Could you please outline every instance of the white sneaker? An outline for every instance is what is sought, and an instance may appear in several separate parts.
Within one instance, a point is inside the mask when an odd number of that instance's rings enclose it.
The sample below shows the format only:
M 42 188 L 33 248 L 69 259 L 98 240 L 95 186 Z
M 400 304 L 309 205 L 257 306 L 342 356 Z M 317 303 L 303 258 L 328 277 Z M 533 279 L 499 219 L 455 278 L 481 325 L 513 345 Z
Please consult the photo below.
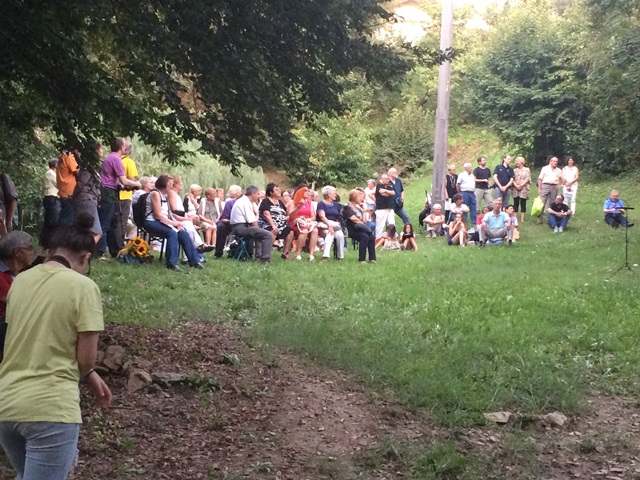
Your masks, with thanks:
M 297 255 L 295 258 L 296 260 L 300 260 L 302 259 L 301 255 Z
M 563 227 L 558 227 L 558 232 L 563 232 Z
M 554 227 L 554 233 L 558 233 L 559 229 L 558 227 Z
M 310 255 L 309 257 L 309 261 L 314 261 L 315 258 L 314 255 Z

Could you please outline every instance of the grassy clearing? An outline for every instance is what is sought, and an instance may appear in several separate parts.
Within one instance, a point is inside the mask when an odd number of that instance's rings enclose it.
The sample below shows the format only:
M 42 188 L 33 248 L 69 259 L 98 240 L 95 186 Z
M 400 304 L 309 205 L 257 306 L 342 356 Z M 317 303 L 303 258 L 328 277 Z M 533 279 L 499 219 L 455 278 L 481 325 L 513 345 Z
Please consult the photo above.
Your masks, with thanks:
M 358 265 L 356 253 L 350 247 L 346 261 L 339 263 L 284 262 L 277 256 L 269 267 L 226 260 L 208 262 L 206 270 L 174 274 L 156 265 L 135 267 L 112 263 L 96 265 L 92 274 L 103 291 L 107 321 L 165 324 L 193 319 L 241 324 L 259 341 L 301 352 L 324 364 L 356 372 L 365 381 L 392 388 L 408 406 L 424 410 L 443 424 L 460 426 L 483 422 L 482 412 L 505 409 L 529 413 L 559 409 L 569 414 L 578 411 L 585 394 L 594 388 L 616 393 L 637 391 L 636 373 L 640 367 L 638 269 L 616 271 L 624 262 L 624 231 L 610 229 L 602 222 L 601 206 L 613 183 L 583 184 L 579 191 L 578 214 L 564 234 L 555 234 L 545 225 L 535 225 L 530 219 L 521 227 L 523 240 L 510 247 L 447 247 L 443 241 L 419 238 L 420 252 L 381 252 L 378 265 Z M 414 180 L 407 191 L 407 203 L 412 220 L 421 209 L 427 180 Z M 639 205 L 640 195 L 631 180 L 616 184 L 625 200 Z M 631 264 L 640 262 L 639 226 L 629 231 Z

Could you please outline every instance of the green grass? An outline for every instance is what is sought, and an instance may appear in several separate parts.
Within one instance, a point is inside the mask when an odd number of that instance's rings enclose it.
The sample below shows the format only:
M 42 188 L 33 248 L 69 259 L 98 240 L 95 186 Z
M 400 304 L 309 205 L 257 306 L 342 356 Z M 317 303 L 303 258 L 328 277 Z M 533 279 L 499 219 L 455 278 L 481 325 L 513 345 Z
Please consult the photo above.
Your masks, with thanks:
M 158 265 L 130 266 L 113 263 L 95 265 L 92 275 L 102 289 L 107 320 L 162 325 L 190 320 L 238 324 L 259 341 L 300 352 L 326 365 L 351 371 L 373 386 L 392 388 L 400 400 L 448 426 L 483 423 L 482 412 L 506 409 L 528 413 L 558 409 L 568 414 L 579 411 L 583 399 L 594 389 L 615 393 L 637 393 L 636 373 L 640 367 L 638 269 L 616 271 L 624 262 L 624 230 L 612 230 L 602 222 L 601 206 L 613 183 L 581 183 L 576 218 L 571 220 L 565 234 L 555 234 L 545 225 L 534 225 L 529 217 L 522 227 L 522 240 L 513 246 L 449 247 L 442 240 L 419 239 L 420 252 L 380 252 L 378 265 L 360 264 L 351 246 L 344 262 L 315 263 L 275 260 L 269 267 L 227 260 L 209 261 L 204 271 L 170 272 Z M 406 204 L 413 220 L 422 207 L 427 179 L 417 180 L 408 187 Z M 627 202 L 640 205 L 640 194 L 631 180 L 616 183 Z M 629 231 L 631 265 L 640 261 L 639 226 Z

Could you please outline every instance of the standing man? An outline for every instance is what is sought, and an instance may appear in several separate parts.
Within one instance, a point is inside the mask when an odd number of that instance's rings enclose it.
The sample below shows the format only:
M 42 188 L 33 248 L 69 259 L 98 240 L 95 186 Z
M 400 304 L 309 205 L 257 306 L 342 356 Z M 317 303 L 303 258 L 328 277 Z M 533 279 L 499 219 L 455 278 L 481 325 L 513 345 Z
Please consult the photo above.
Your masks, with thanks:
M 100 167 L 101 198 L 98 209 L 98 214 L 103 235 L 100 239 L 97 246 L 97 257 L 106 258 L 105 253 L 108 245 L 109 251 L 112 257 L 116 257 L 122 246 L 122 240 L 117 240 L 122 238 L 122 231 L 120 217 L 118 190 L 118 182 L 125 187 L 138 188 L 142 187 L 139 182 L 127 179 L 125 175 L 122 159 L 125 147 L 125 139 L 117 137 L 111 141 L 111 152 L 105 158 Z
M 515 177 L 515 172 L 510 166 L 511 158 L 509 155 L 505 155 L 502 160 L 502 164 L 498 165 L 495 167 L 493 176 L 495 184 L 494 195 L 494 199 L 501 198 L 503 205 L 509 204 L 511 187 L 513 185 Z
M 472 164 L 468 162 L 463 165 L 464 171 L 458 176 L 457 187 L 458 192 L 462 195 L 464 204 L 469 208 L 470 219 L 472 225 L 476 225 L 476 204 L 475 187 L 476 183 L 475 178 L 472 172 Z M 466 223 L 466 214 L 463 219 Z
M 388 174 L 381 174 L 380 181 L 376 186 L 375 194 L 376 202 L 376 210 L 375 214 L 376 230 L 376 239 L 381 238 L 386 228 L 387 224 L 391 224 L 395 225 L 394 209 L 395 205 L 395 197 L 396 195 L 394 187 L 390 183 L 390 179 Z
M 397 170 L 394 168 L 390 168 L 388 171 L 389 181 L 390 185 L 394 188 L 395 194 L 394 203 L 394 213 L 400 217 L 404 225 L 410 223 L 408 215 L 404 209 L 404 189 L 403 184 L 401 180 L 398 176 Z
M 72 202 L 72 198 L 76 185 L 76 177 L 79 171 L 79 167 L 75 157 L 70 151 L 64 150 L 60 156 L 60 160 L 57 166 L 57 183 L 60 206 L 59 223 L 62 225 L 70 225 L 73 223 L 74 213 Z
M 46 239 L 50 233 L 58 224 L 60 212 L 60 199 L 58 193 L 56 169 L 59 161 L 57 158 L 51 158 L 48 163 L 48 168 L 44 175 L 43 182 L 43 197 L 44 219 L 42 232 L 41 245 Z
M 482 156 L 477 159 L 478 166 L 472 171 L 475 178 L 475 180 L 476 214 L 482 210 L 482 203 L 484 200 L 484 206 L 491 208 L 492 200 L 493 200 L 491 195 L 489 182 L 491 178 L 491 173 L 490 169 L 486 167 L 486 158 Z
M 548 165 L 542 168 L 537 182 L 538 190 L 538 194 L 544 203 L 543 211 L 538 218 L 538 223 L 542 223 L 544 214 L 548 209 L 557 196 L 558 186 L 562 179 L 562 171 L 557 166 L 558 162 L 558 158 L 554 156 L 550 156 L 548 160 Z
M 129 230 L 129 220 L 131 213 L 131 209 L 133 194 L 133 189 L 129 188 L 121 188 L 119 191 L 119 204 L 121 227 L 120 232 L 124 238 L 121 241 L 118 237 L 118 243 L 124 243 L 124 239 L 127 235 L 126 234 Z M 138 172 L 134 162 L 130 156 L 134 147 L 130 141 L 125 141 L 124 153 L 122 159 L 125 177 L 130 180 L 134 181 L 138 181 Z
M 625 206 L 623 201 L 619 199 L 619 192 L 616 190 L 612 190 L 609 198 L 603 203 L 603 211 L 605 214 L 605 222 L 612 227 L 615 228 L 622 226 L 627 227 L 631 227 L 635 224 L 629 222 L 625 216 Z
M 236 200 L 231 211 L 230 222 L 233 234 L 238 237 L 241 237 L 255 241 L 256 249 L 256 257 L 261 263 L 265 264 L 270 263 L 271 259 L 272 241 L 272 235 L 270 231 L 263 229 L 258 226 L 258 218 L 253 205 L 259 200 L 259 189 L 254 185 L 249 185 L 246 190 L 244 195 Z

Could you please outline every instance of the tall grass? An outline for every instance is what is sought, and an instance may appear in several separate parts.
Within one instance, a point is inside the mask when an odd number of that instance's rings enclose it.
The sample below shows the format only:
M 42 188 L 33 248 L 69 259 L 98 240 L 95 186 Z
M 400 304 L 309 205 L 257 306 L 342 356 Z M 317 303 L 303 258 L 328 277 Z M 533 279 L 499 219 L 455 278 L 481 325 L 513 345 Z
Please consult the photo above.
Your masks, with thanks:
M 180 175 L 186 188 L 191 184 L 198 184 L 205 188 L 210 187 L 227 188 L 233 184 L 237 184 L 244 188 L 249 184 L 264 185 L 264 175 L 261 168 L 251 168 L 245 165 L 239 166 L 237 174 L 234 174 L 229 166 L 221 164 L 217 158 L 199 151 L 199 144 L 194 141 L 186 143 L 187 151 L 192 154 L 180 160 L 188 161 L 188 165 L 173 165 L 165 161 L 154 152 L 152 148 L 144 144 L 139 139 L 133 138 L 134 148 L 132 157 L 136 162 L 141 177 L 152 175 L 157 176 L 163 173 L 170 173 Z

